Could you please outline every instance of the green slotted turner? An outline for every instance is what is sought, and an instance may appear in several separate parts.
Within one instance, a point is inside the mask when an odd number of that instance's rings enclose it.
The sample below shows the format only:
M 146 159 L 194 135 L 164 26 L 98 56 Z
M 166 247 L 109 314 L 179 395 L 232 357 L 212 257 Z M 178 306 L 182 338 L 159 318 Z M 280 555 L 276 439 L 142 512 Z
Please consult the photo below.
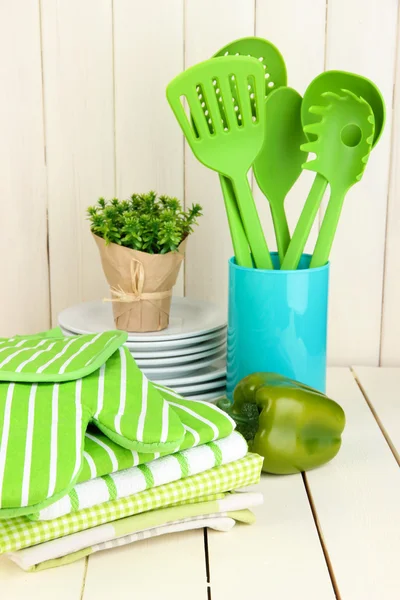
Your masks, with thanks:
M 348 190 L 361 179 L 373 144 L 375 128 L 375 121 L 373 112 L 367 101 L 344 89 L 342 97 L 332 92 L 328 92 L 323 95 L 330 100 L 329 106 L 319 106 L 320 122 L 306 126 L 307 133 L 317 134 L 317 139 L 304 145 L 305 149 L 316 154 L 316 158 L 303 165 L 305 169 L 311 170 L 323 175 L 330 185 L 330 197 L 309 268 L 313 268 L 325 265 L 328 260 L 341 212 L 345 196 Z
M 230 56 L 251 56 L 257 59 L 262 65 L 264 70 L 265 98 L 269 97 L 279 89 L 284 89 L 287 83 L 287 74 L 284 59 L 276 47 L 267 40 L 256 37 L 246 37 L 234 41 L 220 49 L 213 57 Z M 279 254 L 281 260 L 289 242 L 290 236 L 285 213 L 283 209 L 283 202 L 273 194 L 267 195 L 266 186 L 271 191 L 269 180 L 274 178 L 273 169 L 259 162 L 259 176 L 258 185 L 269 201 L 272 213 Z M 235 211 L 236 200 L 234 194 L 225 198 L 225 202 L 229 221 L 231 220 L 230 213 Z M 252 113 L 255 114 L 254 93 L 250 86 L 250 97 L 252 105 Z M 220 175 L 220 180 L 223 191 L 229 184 L 224 176 Z M 236 92 L 234 88 L 232 98 L 236 107 L 237 103 Z M 304 153 L 299 164 L 299 175 L 301 170 L 301 164 L 304 160 Z M 285 178 L 287 171 L 281 169 L 280 174 Z
M 251 57 L 227 56 L 204 61 L 187 70 L 171 81 L 167 87 L 167 99 L 195 156 L 206 166 L 227 177 L 231 180 L 241 219 L 256 267 L 264 269 L 272 269 L 273 265 L 263 232 L 247 177 L 248 172 L 262 146 L 264 134 L 264 113 L 262 109 L 264 97 L 264 70 L 260 62 Z M 236 112 L 232 101 L 233 89 L 237 95 L 238 109 Z M 254 104 L 250 102 L 249 85 L 254 91 Z M 181 99 L 186 99 L 190 115 L 187 115 Z
M 290 241 L 290 234 L 284 207 L 284 202 L 288 193 L 302 172 L 302 165 L 306 159 L 306 153 L 300 148 L 307 140 L 302 128 L 301 117 L 301 105 L 302 99 L 299 93 L 290 87 L 282 87 L 273 91 L 265 100 L 265 133 L 264 144 L 253 165 L 254 175 L 261 190 L 269 201 L 274 227 L 280 263 L 282 264 Z
M 303 128 L 318 122 L 320 115 L 313 113 L 313 107 L 329 104 L 329 98 L 323 96 L 324 92 L 331 91 L 340 95 L 343 89 L 349 90 L 358 97 L 362 97 L 371 107 L 375 120 L 375 130 L 373 143 L 374 147 L 379 139 L 383 129 L 385 120 L 385 107 L 383 98 L 378 88 L 373 82 L 366 78 L 355 74 L 342 71 L 326 71 L 314 79 L 307 88 L 302 101 L 301 114 Z M 281 269 L 296 269 L 300 259 L 327 186 L 327 180 L 322 174 L 317 173 L 294 232 Z M 317 135 L 306 133 L 309 141 L 315 140 Z

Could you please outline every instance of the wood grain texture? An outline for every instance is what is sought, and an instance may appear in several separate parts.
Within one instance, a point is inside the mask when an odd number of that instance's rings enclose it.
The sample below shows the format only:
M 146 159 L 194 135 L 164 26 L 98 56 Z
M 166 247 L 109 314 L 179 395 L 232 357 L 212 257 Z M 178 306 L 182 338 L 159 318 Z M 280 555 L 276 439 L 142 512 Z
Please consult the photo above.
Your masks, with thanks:
M 354 367 L 353 370 L 366 397 L 378 421 L 400 465 L 400 404 L 399 400 L 400 396 L 400 368 L 378 368 Z
M 65 566 L 36 573 L 27 573 L 23 571 L 15 564 L 3 557 L 0 557 L 0 590 L 1 598 L 5 600 L 51 600 L 81 600 L 81 592 L 83 583 L 85 564 L 84 560 Z
M 366 365 L 378 365 L 379 357 L 386 212 L 390 155 L 391 119 L 397 16 L 397 0 L 368 0 L 368 8 L 364 0 L 328 0 L 326 62 L 327 69 L 342 69 L 366 76 L 377 84 L 385 99 L 387 110 L 387 123 L 381 140 L 372 153 L 363 178 L 347 195 L 331 255 L 330 324 L 328 352 L 330 364 L 348 365 L 354 362 Z
M 213 600 L 237 599 L 262 597 L 276 599 L 334 600 L 335 596 L 316 530 L 301 475 L 285 476 L 270 476 L 264 475 L 259 485 L 254 488 L 264 494 L 264 505 L 253 510 L 257 518 L 255 526 L 238 525 L 227 535 L 218 536 L 212 531 L 208 532 L 211 592 Z
M 201 220 L 201 224 L 188 244 L 186 268 L 186 294 L 190 297 L 214 302 L 226 309 L 227 303 L 228 259 L 233 253 L 224 203 L 217 173 L 206 168 L 195 159 L 189 147 L 185 148 L 185 189 L 186 205 L 199 202 L 204 208 L 204 215 Z M 209 58 L 223 46 L 233 40 L 245 36 L 254 35 L 254 0 L 191 0 L 186 3 L 185 28 L 185 66 L 189 67 Z
M 288 77 L 288 86 L 294 87 L 302 96 L 311 80 L 324 70 L 325 30 L 326 7 L 324 2 L 317 0 L 304 0 L 300 3 L 296 0 L 282 0 L 278 2 L 257 0 L 256 5 L 256 35 L 272 42 L 283 55 L 286 65 Z M 285 209 L 292 234 L 315 176 L 313 172 L 303 171 L 297 182 L 289 192 L 285 202 Z M 254 182 L 254 194 L 270 250 L 276 250 L 275 236 L 267 200 Z M 306 245 L 305 251 L 312 252 L 318 232 L 319 221 L 317 217 Z M 306 36 L 305 31 L 314 33 Z
M 38 2 L 27 3 L 22 0 L 3 0 L 0 4 L 0 136 L 0 191 L 2 215 L 0 220 L 1 294 L 0 335 L 5 336 L 21 333 L 31 333 L 46 328 L 49 324 L 49 290 L 48 275 L 45 158 L 44 145 L 40 43 L 40 19 Z
M 380 354 L 380 365 L 385 366 L 400 366 L 400 279 L 399 275 L 400 269 L 400 204 L 399 200 L 400 194 L 400 45 L 399 41 L 400 35 L 400 30 L 398 27 L 397 36 L 397 48 L 394 103 L 393 111 L 391 170 L 388 205 L 385 249 L 385 265 L 383 298 L 382 331 Z
M 102 298 L 108 293 L 97 250 L 91 236 L 85 212 L 88 205 L 95 203 L 100 196 L 111 198 L 114 194 L 114 129 L 111 0 L 97 0 L 58 2 L 51 0 L 42 0 L 43 74 L 44 85 L 49 211 L 49 245 L 50 251 L 52 316 L 55 323 L 59 311 L 78 302 Z
M 207 600 L 207 589 L 203 530 L 199 530 L 162 536 L 123 547 L 98 553 L 89 558 L 84 595 L 82 600 L 98 600 L 102 598 L 113 598 L 113 600 L 124 600 L 128 598 L 136 598 L 142 600 L 152 600 L 159 598 L 166 600 L 186 599 L 195 600 Z M 105 572 L 108 576 L 104 577 Z
M 140 0 L 116 0 L 114 6 L 115 111 L 116 115 L 115 129 L 116 143 L 116 191 L 118 196 L 127 197 L 136 192 L 145 192 L 153 189 L 161 193 L 175 196 L 183 201 L 184 193 L 183 136 L 166 99 L 165 90 L 169 81 L 183 70 L 184 41 L 183 36 L 183 0 L 144 2 Z M 174 289 L 175 294 L 183 295 L 183 268 L 180 278 Z
M 397 463 L 349 369 L 329 369 L 328 374 L 328 394 L 340 403 L 346 414 L 347 421 L 342 447 L 337 457 L 329 464 L 306 474 L 324 543 L 332 565 L 341 600 L 393 600 L 400 596 L 400 580 L 398 572 L 398 557 L 400 553 L 400 522 L 398 518 L 398 508 L 400 504 L 400 479 Z

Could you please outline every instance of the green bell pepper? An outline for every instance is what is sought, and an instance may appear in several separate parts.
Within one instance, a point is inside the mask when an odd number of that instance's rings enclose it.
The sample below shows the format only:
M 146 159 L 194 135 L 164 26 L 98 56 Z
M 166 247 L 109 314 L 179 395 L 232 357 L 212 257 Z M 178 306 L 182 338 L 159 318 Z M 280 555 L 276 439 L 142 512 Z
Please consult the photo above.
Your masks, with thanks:
M 341 444 L 341 435 L 345 426 L 345 415 L 343 409 L 335 402 L 322 393 L 312 388 L 274 373 L 255 373 L 243 379 L 235 388 L 233 405 L 226 401 L 219 405 L 230 414 L 237 423 L 238 428 L 248 441 L 250 450 L 264 457 L 263 471 L 276 474 L 288 474 L 302 472 L 319 466 L 331 460 L 339 451 Z

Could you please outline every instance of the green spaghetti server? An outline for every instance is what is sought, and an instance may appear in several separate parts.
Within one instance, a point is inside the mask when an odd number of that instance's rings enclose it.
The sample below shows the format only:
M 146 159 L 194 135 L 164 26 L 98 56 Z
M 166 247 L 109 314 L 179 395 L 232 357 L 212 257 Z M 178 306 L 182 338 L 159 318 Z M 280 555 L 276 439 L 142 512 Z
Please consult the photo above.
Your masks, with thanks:
M 375 121 L 374 139 L 372 145 L 375 146 L 381 135 L 385 121 L 385 106 L 383 98 L 377 86 L 369 79 L 353 73 L 342 71 L 326 71 L 318 76 L 310 83 L 304 95 L 301 108 L 301 119 L 305 133 L 309 125 L 317 124 L 320 120 L 320 115 L 313 110 L 313 106 L 326 106 L 330 101 L 329 96 L 324 96 L 324 92 L 332 92 L 341 95 L 344 88 L 357 96 L 363 98 L 371 107 Z M 297 267 L 328 184 L 327 180 L 322 174 L 317 172 L 312 186 L 295 229 L 283 263 L 281 268 L 287 270 L 296 269 Z M 307 133 L 307 138 L 311 142 L 316 140 L 316 135 L 312 133 Z
M 312 113 L 320 115 L 320 121 L 306 126 L 305 133 L 317 135 L 317 140 L 303 144 L 302 149 L 311 153 L 315 153 L 315 159 L 309 161 L 304 164 L 303 168 L 317 173 L 323 176 L 330 186 L 330 198 L 324 217 L 310 265 L 311 268 L 323 266 L 328 260 L 345 197 L 349 189 L 361 179 L 373 144 L 375 128 L 375 121 L 373 112 L 369 104 L 362 98 L 347 90 L 342 90 L 341 95 L 331 92 L 324 93 L 323 97 L 330 101 L 328 105 L 312 107 Z

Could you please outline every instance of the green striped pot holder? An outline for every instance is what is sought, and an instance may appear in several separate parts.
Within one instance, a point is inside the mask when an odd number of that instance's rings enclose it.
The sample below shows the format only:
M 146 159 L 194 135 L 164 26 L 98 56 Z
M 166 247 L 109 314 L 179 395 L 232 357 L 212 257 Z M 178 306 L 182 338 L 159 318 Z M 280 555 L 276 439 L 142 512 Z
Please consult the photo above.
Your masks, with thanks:
M 71 338 L 40 336 L 18 337 L 0 341 L 0 518 L 25 514 L 43 508 L 66 494 L 77 483 L 83 464 L 85 433 L 90 421 L 113 442 L 134 452 L 152 453 L 157 452 L 169 453 L 178 449 L 185 437 L 185 430 L 177 413 L 163 398 L 162 394 L 146 378 L 137 366 L 127 348 L 122 345 L 127 339 L 126 333 L 117 330 L 94 335 L 87 335 Z
M 163 397 L 169 404 L 173 402 L 173 409 L 179 417 L 185 432 L 184 438 L 179 447 L 181 451 L 229 436 L 235 428 L 235 422 L 224 412 L 212 404 L 203 402 L 183 399 L 170 389 L 154 386 L 161 391 Z M 97 428 L 89 426 L 85 438 L 83 467 L 76 482 L 80 483 L 98 477 L 146 463 L 171 453 L 167 452 L 142 453 L 128 450 L 118 445 L 104 435 Z

